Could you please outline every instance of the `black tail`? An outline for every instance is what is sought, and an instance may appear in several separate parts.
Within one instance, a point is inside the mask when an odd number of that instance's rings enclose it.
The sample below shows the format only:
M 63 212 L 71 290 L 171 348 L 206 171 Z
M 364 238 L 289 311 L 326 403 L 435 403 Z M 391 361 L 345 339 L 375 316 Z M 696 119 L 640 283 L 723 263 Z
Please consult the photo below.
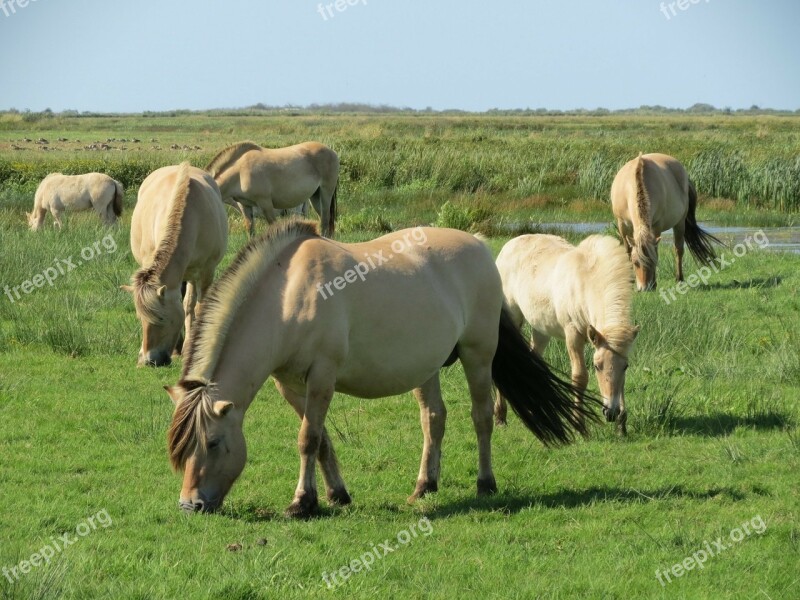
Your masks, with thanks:
M 335 229 L 335 225 L 337 214 L 337 203 L 338 185 L 338 181 L 337 181 L 332 197 L 330 205 L 329 216 L 329 221 L 328 225 L 329 229 L 329 234 L 330 238 L 334 238 Z
M 531 350 L 510 316 L 508 309 L 504 307 L 500 318 L 498 347 L 492 365 L 492 378 L 501 395 L 506 398 L 514 411 L 530 431 L 546 445 L 554 445 L 572 442 L 576 433 L 587 435 L 587 422 L 599 420 L 594 409 L 600 402 L 594 397 L 584 393 L 584 402 L 579 408 L 574 404 L 575 389 L 571 384 L 559 378 L 536 353 Z
M 114 180 L 115 192 L 113 203 L 113 211 L 116 217 L 121 217 L 123 210 L 123 205 L 124 193 L 123 186 L 118 182 Z
M 688 211 L 685 223 L 685 241 L 691 253 L 697 262 L 703 264 L 710 264 L 716 257 L 712 242 L 725 246 L 722 242 L 714 236 L 706 232 L 699 227 L 696 220 L 697 194 L 695 186 L 690 179 L 688 187 L 689 203 Z

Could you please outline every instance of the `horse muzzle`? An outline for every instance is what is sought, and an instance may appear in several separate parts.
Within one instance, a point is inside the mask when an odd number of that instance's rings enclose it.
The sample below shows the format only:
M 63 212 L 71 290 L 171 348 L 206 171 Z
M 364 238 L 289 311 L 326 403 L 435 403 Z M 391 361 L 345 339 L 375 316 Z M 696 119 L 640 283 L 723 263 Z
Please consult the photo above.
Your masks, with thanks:
M 138 366 L 147 366 L 156 367 L 169 366 L 171 363 L 171 358 L 168 352 L 150 352 L 148 354 L 139 354 Z
M 210 502 L 198 497 L 198 498 L 192 500 L 181 498 L 178 503 L 179 510 L 189 513 L 194 513 L 198 512 L 205 513 L 214 513 L 219 507 L 219 502 Z
M 624 410 L 620 409 L 620 407 L 609 407 L 604 405 L 602 409 L 603 414 L 608 422 L 615 422 L 619 419 L 621 420 L 625 418 L 626 414 Z

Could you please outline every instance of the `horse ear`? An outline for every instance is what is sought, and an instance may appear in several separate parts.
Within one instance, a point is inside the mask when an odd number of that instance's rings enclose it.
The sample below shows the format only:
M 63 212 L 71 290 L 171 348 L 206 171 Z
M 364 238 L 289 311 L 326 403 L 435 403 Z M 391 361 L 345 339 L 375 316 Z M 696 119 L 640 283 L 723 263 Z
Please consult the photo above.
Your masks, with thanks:
M 661 236 L 660 235 L 655 238 L 655 244 L 657 245 L 659 244 L 661 240 Z
M 129 293 L 133 293 L 134 292 L 134 288 L 132 286 L 128 285 L 119 285 L 120 289 Z
M 226 401 L 215 401 L 213 407 L 213 411 L 217 417 L 223 417 L 234 406 L 232 402 Z
M 168 286 L 164 285 L 163 285 L 158 288 L 156 292 L 158 297 L 161 299 L 163 299 Z
M 178 404 L 182 397 L 182 389 L 178 386 L 166 386 L 165 384 L 164 388 L 170 397 L 174 405 Z
M 588 336 L 590 341 L 597 350 L 599 348 L 606 343 L 604 336 L 591 325 L 589 325 L 588 330 Z
M 632 335 L 632 340 L 635 340 L 639 333 L 641 329 L 641 326 L 637 325 L 633 327 L 631 331 Z

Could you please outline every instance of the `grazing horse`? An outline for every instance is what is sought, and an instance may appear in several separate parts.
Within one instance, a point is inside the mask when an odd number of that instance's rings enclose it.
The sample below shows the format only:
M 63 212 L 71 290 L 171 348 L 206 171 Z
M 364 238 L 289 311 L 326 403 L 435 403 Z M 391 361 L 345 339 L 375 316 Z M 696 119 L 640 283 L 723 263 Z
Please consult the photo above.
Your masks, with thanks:
M 264 148 L 252 142 L 241 142 L 223 149 L 209 164 L 206 169 L 218 183 L 224 201 L 239 208 L 245 219 L 250 237 L 254 235 L 253 207 L 260 208 L 270 225 L 276 220 L 276 211 L 303 205 L 309 198 L 319 216 L 323 235 L 333 237 L 336 217 L 339 168 L 339 159 L 336 153 L 325 145 L 315 142 L 307 142 L 283 148 L 273 149 Z
M 176 406 L 167 442 L 173 468 L 185 471 L 178 505 L 184 510 L 209 512 L 218 508 L 245 466 L 246 452 L 243 424 L 245 413 L 262 384 L 272 375 L 278 389 L 303 421 L 299 430 L 300 478 L 288 516 L 305 518 L 318 508 L 315 463 L 320 463 L 329 501 L 342 505 L 350 501 L 324 421 L 335 390 L 361 398 L 379 398 L 413 391 L 419 404 L 424 441 L 419 475 L 411 501 L 438 489 L 441 449 L 446 413 L 440 390 L 439 369 L 461 360 L 472 400 L 472 418 L 478 441 L 478 495 L 497 491 L 491 461 L 493 380 L 528 428 L 546 444 L 563 443 L 586 431 L 584 421 L 572 411 L 571 385 L 558 379 L 529 348 L 511 321 L 504 305 L 500 277 L 487 247 L 473 236 L 456 230 L 422 228 L 398 231 L 366 243 L 342 244 L 320 237 L 312 221 L 281 220 L 246 246 L 212 288 L 185 352 L 181 380 L 167 390 Z M 595 416 L 588 407 L 579 416 Z
M 91 173 L 70 176 L 59 173 L 52 173 L 43 179 L 36 191 L 33 211 L 26 214 L 30 228 L 36 232 L 43 224 L 48 209 L 53 216 L 56 226 L 60 228 L 62 224 L 61 217 L 65 211 L 75 212 L 94 209 L 105 225 L 113 225 L 122 213 L 123 207 L 123 187 L 121 183 L 102 173 Z
M 625 372 L 628 366 L 628 356 L 639 330 L 631 321 L 631 305 L 633 275 L 628 257 L 616 238 L 598 235 L 590 236 L 575 247 L 562 238 L 552 235 L 523 235 L 508 242 L 502 249 L 496 261 L 502 280 L 504 293 L 512 321 L 519 329 L 526 320 L 532 328 L 532 348 L 541 357 L 551 337 L 565 340 L 571 364 L 572 383 L 576 390 L 575 403 L 580 407 L 588 382 L 588 374 L 584 361 L 584 348 L 588 340 L 594 347 L 594 367 L 603 402 L 603 412 L 608 421 L 617 421 L 619 431 L 625 435 L 627 417 L 624 395 Z M 495 405 L 496 421 L 501 424 L 506 422 L 506 403 L 499 393 Z
M 685 241 L 695 259 L 702 264 L 711 264 L 716 258 L 711 242 L 722 243 L 715 237 L 702 230 L 696 220 L 697 193 L 682 164 L 675 158 L 662 154 L 641 154 L 636 158 L 626 163 L 617 174 L 612 184 L 611 195 L 612 210 L 617 222 L 619 233 L 634 267 L 637 290 L 643 291 L 656 289 L 656 272 L 658 261 L 658 245 L 662 231 L 673 228 L 678 282 L 684 280 L 682 265 Z
M 134 257 L 141 267 L 132 277 L 133 286 L 121 286 L 133 294 L 137 315 L 142 324 L 143 336 L 138 363 L 161 367 L 170 363 L 173 350 L 181 351 L 177 346 L 184 323 L 186 339 L 190 336 L 191 327 L 203 299 L 213 280 L 215 269 L 227 249 L 227 216 L 216 184 L 209 174 L 185 162 L 181 165 L 163 167 L 150 174 L 141 185 L 131 224 L 131 248 Z M 182 303 L 182 282 L 186 282 L 185 295 Z

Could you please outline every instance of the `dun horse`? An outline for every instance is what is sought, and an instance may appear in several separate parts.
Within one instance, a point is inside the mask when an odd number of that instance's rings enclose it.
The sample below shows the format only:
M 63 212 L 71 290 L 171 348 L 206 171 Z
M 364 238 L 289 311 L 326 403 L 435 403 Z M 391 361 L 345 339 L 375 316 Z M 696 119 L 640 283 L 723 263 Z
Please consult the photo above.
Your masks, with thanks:
M 224 201 L 239 208 L 245 219 L 250 237 L 254 235 L 253 207 L 260 208 L 269 224 L 276 220 L 278 211 L 302 205 L 310 199 L 314 208 L 319 215 L 323 235 L 333 238 L 336 216 L 336 201 L 339 171 L 339 159 L 336 153 L 325 145 L 315 142 L 307 142 L 283 148 L 273 149 L 264 148 L 252 142 L 240 142 L 224 149 L 213 159 L 206 169 L 218 183 Z
M 169 364 L 173 350 L 179 351 L 179 338 L 185 321 L 186 338 L 189 338 L 192 323 L 203 299 L 213 280 L 215 269 L 227 248 L 227 218 L 217 185 L 207 172 L 186 164 L 164 167 L 150 174 L 141 185 L 131 224 L 131 248 L 134 257 L 142 268 L 133 275 L 133 286 L 122 286 L 133 294 L 137 315 L 142 324 L 143 336 L 138 364 L 161 366 Z M 185 297 L 182 304 L 182 282 L 187 282 Z
M 36 191 L 33 211 L 27 214 L 29 226 L 35 231 L 43 225 L 48 209 L 53 216 L 56 226 L 60 228 L 62 224 L 61 217 L 65 211 L 76 212 L 94 209 L 105 225 L 113 225 L 122 213 L 123 207 L 123 187 L 121 183 L 102 173 L 92 173 L 70 176 L 54 172 L 43 179 Z
M 584 346 L 590 341 L 594 348 L 593 364 L 603 401 L 603 412 L 608 421 L 616 421 L 621 432 L 625 435 L 627 416 L 624 393 L 625 373 L 628 366 L 628 356 L 639 330 L 631 321 L 631 305 L 633 275 L 627 255 L 617 240 L 611 237 L 595 235 L 584 240 L 576 247 L 559 237 L 550 235 L 524 235 L 510 241 L 502 249 L 496 261 L 513 324 L 519 329 L 526 320 L 532 327 L 532 346 L 537 355 L 542 355 L 552 336 L 565 340 L 571 364 L 572 383 L 576 390 L 575 402 L 580 406 L 588 383 L 588 374 L 584 361 Z M 494 411 L 498 423 L 506 423 L 506 405 L 499 393 Z
M 271 374 L 279 391 L 302 419 L 299 435 L 300 477 L 288 516 L 305 517 L 318 508 L 315 463 L 319 462 L 330 502 L 347 505 L 351 500 L 340 473 L 332 442 L 323 423 L 335 390 L 362 398 L 379 398 L 413 391 L 419 404 L 424 441 L 416 487 L 410 501 L 437 490 L 446 412 L 440 389 L 439 369 L 461 360 L 472 400 L 472 418 L 478 441 L 477 493 L 488 494 L 497 490 L 491 462 L 493 380 L 525 424 L 544 443 L 568 442 L 576 432 L 586 433 L 582 416 L 594 415 L 588 407 L 573 413 L 572 386 L 558 379 L 527 346 L 505 309 L 500 278 L 488 248 L 472 235 L 449 229 L 419 229 L 399 231 L 366 243 L 342 244 L 320 237 L 312 222 L 283 220 L 270 227 L 263 236 L 249 243 L 213 287 L 189 341 L 180 381 L 167 389 L 176 406 L 167 441 L 173 468 L 184 471 L 179 507 L 189 511 L 212 511 L 218 508 L 245 466 L 246 452 L 243 424 L 246 411 L 261 386 Z
M 656 289 L 656 272 L 658 261 L 658 245 L 662 231 L 673 229 L 676 255 L 677 281 L 684 281 L 683 270 L 684 241 L 696 260 L 702 264 L 709 264 L 716 258 L 711 242 L 721 243 L 717 238 L 702 230 L 696 220 L 697 192 L 681 163 L 674 158 L 663 154 L 640 154 L 638 158 L 632 160 L 625 164 L 615 177 L 611 191 L 612 212 L 616 218 L 619 231 L 634 267 L 637 290 L 642 291 Z

